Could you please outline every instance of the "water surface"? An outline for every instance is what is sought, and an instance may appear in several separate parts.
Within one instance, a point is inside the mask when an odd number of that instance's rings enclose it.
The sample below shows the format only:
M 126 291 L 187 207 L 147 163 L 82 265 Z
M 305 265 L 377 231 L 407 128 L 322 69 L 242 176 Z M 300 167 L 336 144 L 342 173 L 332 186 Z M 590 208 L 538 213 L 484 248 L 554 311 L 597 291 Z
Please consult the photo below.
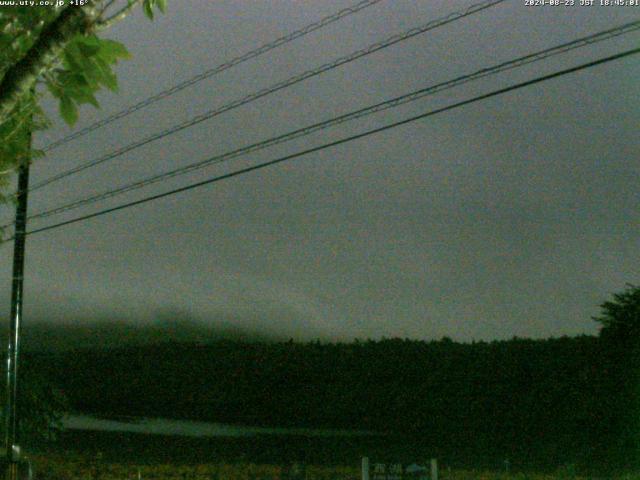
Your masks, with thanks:
M 321 437 L 334 437 L 338 436 L 347 437 L 376 435 L 372 432 L 359 430 L 333 429 L 292 428 L 281 428 L 231 425 L 228 424 L 159 418 L 110 419 L 87 415 L 67 415 L 62 422 L 64 428 L 72 430 L 91 430 L 140 433 L 166 435 L 174 435 L 198 437 L 242 437 L 262 435 L 291 435 Z

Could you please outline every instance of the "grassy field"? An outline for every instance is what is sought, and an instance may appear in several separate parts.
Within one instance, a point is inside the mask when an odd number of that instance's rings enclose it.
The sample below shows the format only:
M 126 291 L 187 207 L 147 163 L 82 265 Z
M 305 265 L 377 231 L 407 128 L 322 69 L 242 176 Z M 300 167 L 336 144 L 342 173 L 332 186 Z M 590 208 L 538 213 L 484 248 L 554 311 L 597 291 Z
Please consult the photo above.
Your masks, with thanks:
M 65 455 L 36 455 L 31 457 L 36 479 L 41 480 L 360 480 L 360 469 L 356 466 L 333 466 L 307 465 L 296 472 L 292 472 L 291 466 L 245 463 L 207 463 L 194 465 L 117 463 L 104 461 L 100 458 L 90 459 L 81 456 Z M 562 469 L 552 474 L 522 473 L 511 474 L 483 471 L 443 469 L 439 475 L 440 480 L 584 480 L 595 477 L 573 475 L 569 469 Z M 617 480 L 640 480 L 640 474 L 611 477 Z
M 591 476 L 576 474 L 577 469 L 571 465 L 560 468 L 547 464 L 512 463 L 513 474 L 500 473 L 501 461 L 471 456 L 460 450 L 455 457 L 412 445 L 410 439 L 389 437 L 379 438 L 315 438 L 274 436 L 230 438 L 203 438 L 137 434 L 133 433 L 76 431 L 66 433 L 55 443 L 26 449 L 33 464 L 36 480 L 360 480 L 360 458 L 364 455 L 380 461 L 409 464 L 421 459 L 421 463 L 427 463 L 430 456 L 441 458 L 439 480 L 570 480 L 593 479 L 640 480 L 640 475 L 612 476 L 601 475 Z M 297 463 L 306 467 L 293 471 L 292 466 Z M 604 472 L 610 470 L 606 467 L 593 471 Z

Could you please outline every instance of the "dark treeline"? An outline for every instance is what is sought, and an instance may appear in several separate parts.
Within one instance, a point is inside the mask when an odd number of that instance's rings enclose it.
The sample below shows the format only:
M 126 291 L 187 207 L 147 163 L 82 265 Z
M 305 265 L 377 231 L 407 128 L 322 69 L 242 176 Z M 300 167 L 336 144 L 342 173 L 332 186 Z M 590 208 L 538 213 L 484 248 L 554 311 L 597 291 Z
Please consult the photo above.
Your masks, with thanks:
M 28 369 L 41 372 L 65 393 L 74 411 L 106 415 L 154 416 L 257 425 L 326 427 L 373 430 L 402 436 L 402 442 L 458 463 L 498 465 L 507 457 L 513 465 L 546 466 L 568 465 L 631 468 L 637 465 L 635 390 L 639 387 L 631 370 L 632 363 L 615 344 L 600 337 L 583 336 L 542 340 L 517 339 L 464 344 L 445 339 L 429 342 L 394 339 L 336 344 L 283 342 L 279 343 L 247 343 L 223 341 L 206 344 L 169 344 L 27 355 Z

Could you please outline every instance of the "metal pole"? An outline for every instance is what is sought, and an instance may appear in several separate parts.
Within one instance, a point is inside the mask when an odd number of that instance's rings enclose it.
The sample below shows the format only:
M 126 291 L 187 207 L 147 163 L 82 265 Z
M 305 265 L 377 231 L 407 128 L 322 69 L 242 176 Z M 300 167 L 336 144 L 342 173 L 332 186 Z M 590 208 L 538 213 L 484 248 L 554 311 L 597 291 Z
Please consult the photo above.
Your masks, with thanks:
M 5 423 L 5 434 L 6 458 L 9 463 L 9 478 L 15 479 L 17 474 L 17 464 L 19 460 L 18 431 L 17 398 L 18 363 L 20 346 L 20 335 L 22 319 L 23 289 L 25 242 L 26 231 L 27 201 L 29 174 L 29 165 L 27 160 L 19 168 L 14 240 L 11 307 L 10 330 L 7 353 Z M 29 132 L 28 143 L 30 149 L 31 135 Z
M 367 457 L 362 457 L 361 479 L 362 480 L 369 480 L 370 476 L 370 467 L 369 458 Z

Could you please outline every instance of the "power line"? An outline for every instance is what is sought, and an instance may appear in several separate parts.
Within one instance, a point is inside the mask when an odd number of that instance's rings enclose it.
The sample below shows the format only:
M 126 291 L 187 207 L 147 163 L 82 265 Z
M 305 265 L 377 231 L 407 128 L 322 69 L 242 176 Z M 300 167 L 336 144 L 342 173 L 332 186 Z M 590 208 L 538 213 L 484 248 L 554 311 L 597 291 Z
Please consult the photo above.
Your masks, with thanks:
M 33 191 L 79 172 L 120 156 L 147 144 L 173 134 L 241 106 L 331 70 L 415 36 L 479 12 L 507 0 L 486 0 L 486 1 L 473 5 L 464 10 L 452 13 L 442 18 L 431 21 L 419 27 L 415 27 L 403 33 L 394 35 L 386 39 L 321 66 L 302 73 L 217 108 L 204 113 L 169 128 L 146 137 L 89 162 L 77 166 L 53 176 L 38 183 L 31 187 L 29 191 Z
M 620 53 L 546 75 L 527 81 L 519 83 L 440 108 L 415 116 L 379 127 L 335 141 L 288 155 L 266 162 L 241 169 L 148 197 L 61 222 L 29 231 L 27 235 L 43 232 L 96 217 L 186 191 L 280 163 L 359 139 L 416 121 L 496 96 L 582 70 L 640 53 L 640 47 Z
M 113 122 L 172 95 L 201 81 L 211 77 L 251 59 L 255 58 L 272 50 L 322 28 L 341 19 L 365 9 L 384 0 L 364 0 L 350 7 L 346 8 L 291 33 L 243 54 L 215 67 L 200 73 L 182 82 L 145 99 L 131 106 L 94 123 L 80 130 L 51 143 L 44 147 L 43 151 L 48 152 Z
M 579 48 L 636 31 L 640 29 L 640 20 L 638 20 L 559 45 L 489 67 L 484 68 L 468 74 L 363 108 L 274 137 L 197 162 L 140 180 L 93 196 L 81 199 L 29 216 L 30 220 L 52 216 L 148 186 L 165 180 L 251 153 L 326 129 L 330 127 L 399 106 L 482 78 L 535 62 Z M 10 223 L 0 228 L 9 227 Z

